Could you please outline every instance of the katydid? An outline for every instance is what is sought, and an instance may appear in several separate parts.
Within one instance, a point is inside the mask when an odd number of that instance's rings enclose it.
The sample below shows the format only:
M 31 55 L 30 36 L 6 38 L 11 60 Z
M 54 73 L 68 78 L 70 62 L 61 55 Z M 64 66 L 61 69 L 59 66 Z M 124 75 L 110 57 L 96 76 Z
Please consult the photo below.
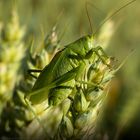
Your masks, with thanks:
M 71 43 L 64 47 L 61 51 L 57 52 L 50 63 L 42 70 L 32 70 L 29 72 L 40 72 L 40 74 L 37 79 L 31 91 L 31 92 L 26 95 L 25 100 L 27 104 L 30 108 L 34 114 L 40 124 L 44 130 L 45 131 L 46 131 L 44 126 L 39 119 L 35 114 L 34 110 L 32 110 L 32 106 L 31 105 L 35 105 L 43 102 L 44 101 L 48 100 L 49 104 L 49 108 L 51 106 L 55 106 L 59 104 L 64 100 L 69 97 L 74 90 L 73 89 L 78 86 L 80 85 L 80 86 L 82 90 L 86 89 L 87 93 L 85 98 L 91 100 L 89 96 L 91 96 L 92 92 L 96 87 L 102 89 L 100 85 L 101 82 L 105 82 L 111 79 L 109 76 L 109 79 L 104 79 L 105 81 L 102 81 L 102 78 L 97 80 L 101 80 L 98 82 L 93 83 L 92 78 L 92 74 L 95 70 L 91 68 L 96 64 L 97 60 L 98 61 L 109 68 L 110 68 L 110 64 L 109 63 L 110 57 L 107 56 L 101 46 L 95 46 L 94 43 L 94 35 L 96 34 L 93 34 L 91 35 L 84 36 L 77 40 L 72 43 Z M 109 19 L 116 14 L 123 8 L 135 1 L 136 0 L 133 0 L 122 7 L 114 13 L 108 18 L 104 20 L 95 33 L 96 33 L 101 26 Z M 80 106 L 77 110 L 83 111 L 83 108 Z M 78 90 L 76 90 L 75 94 L 80 91 L 82 92 L 84 91 Z M 86 88 L 86 86 L 82 89 L 83 84 L 88 86 Z M 93 85 L 93 87 L 88 89 L 92 85 Z M 75 104 L 76 107 L 80 105 Z M 31 103 L 31 104 L 28 101 L 28 99 Z M 85 107 L 84 110 L 86 110 Z M 87 78 L 84 77 L 86 76 Z M 84 94 L 86 93 L 81 93 Z
M 91 64 L 95 65 L 94 64 L 96 60 L 101 60 L 105 65 L 109 66 L 108 61 L 108 57 L 100 46 L 95 46 L 94 43 L 94 34 L 90 35 L 84 36 L 72 43 L 64 47 L 65 48 L 58 52 L 57 53 L 49 64 L 42 70 L 33 87 L 31 91 L 27 96 L 27 97 L 31 102 L 33 104 L 38 104 L 48 99 L 49 103 L 49 105 L 56 105 L 60 103 L 70 95 L 72 91 L 76 84 L 76 83 L 80 82 L 86 84 L 85 80 L 82 82 L 85 72 L 87 68 Z M 109 19 L 116 14 L 122 9 L 130 4 L 136 0 L 132 0 L 120 8 L 115 12 L 100 25 L 102 25 Z
M 75 42 L 68 45 L 62 50 L 57 53 L 50 63 L 50 64 L 45 67 L 40 74 L 35 83 L 32 90 L 28 95 L 29 100 L 34 104 L 36 104 L 40 103 L 48 98 L 50 104 L 52 105 L 56 105 L 60 103 L 71 94 L 72 90 L 75 86 L 76 82 L 83 80 L 83 77 L 88 63 L 89 66 L 89 63 L 94 63 L 95 58 L 100 59 L 105 63 L 106 63 L 106 57 L 104 57 L 104 53 L 101 47 L 95 47 L 93 44 L 93 36 L 85 36 L 76 41 Z M 99 53 L 101 51 L 103 54 L 103 56 Z

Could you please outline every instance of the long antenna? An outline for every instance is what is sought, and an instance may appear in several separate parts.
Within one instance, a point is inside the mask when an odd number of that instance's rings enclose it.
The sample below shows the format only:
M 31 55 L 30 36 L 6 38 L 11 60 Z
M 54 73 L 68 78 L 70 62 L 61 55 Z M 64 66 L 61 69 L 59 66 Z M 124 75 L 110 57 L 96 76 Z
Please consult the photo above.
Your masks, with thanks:
M 110 19 L 114 16 L 120 11 L 124 8 L 128 6 L 132 3 L 136 1 L 137 0 L 133 0 L 127 3 L 121 7 L 108 17 L 101 23 L 93 34 L 94 35 L 99 31 L 102 26 L 103 25 Z
M 87 1 L 87 4 L 90 6 L 94 7 L 95 10 L 99 12 L 98 13 L 100 12 L 101 15 L 105 15 L 104 11 L 98 7 L 94 6 L 96 5 L 94 4 L 90 1 Z
M 88 4 L 87 0 L 86 1 L 85 7 L 87 16 L 89 21 L 91 32 L 92 35 L 93 31 L 91 20 L 88 12 L 88 6 L 87 8 Z

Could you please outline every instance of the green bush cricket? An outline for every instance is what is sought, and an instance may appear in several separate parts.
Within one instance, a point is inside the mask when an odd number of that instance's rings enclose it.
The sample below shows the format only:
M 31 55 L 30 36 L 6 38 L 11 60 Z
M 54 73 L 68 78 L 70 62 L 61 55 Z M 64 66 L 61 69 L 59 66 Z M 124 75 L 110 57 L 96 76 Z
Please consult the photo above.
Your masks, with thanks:
M 31 93 L 28 94 L 27 97 L 31 102 L 32 104 L 36 104 L 40 103 L 45 100 L 49 97 L 50 102 L 53 106 L 53 104 L 57 104 L 57 101 L 53 101 L 53 97 L 55 99 L 55 95 L 59 96 L 59 91 L 63 90 L 64 94 L 62 95 L 65 96 L 62 100 L 68 97 L 68 96 L 71 92 L 73 87 L 75 86 L 75 82 L 81 80 L 83 75 L 86 68 L 86 63 L 93 63 L 94 65 L 94 60 L 96 60 L 95 56 L 96 57 L 102 60 L 105 64 L 109 66 L 109 64 L 107 64 L 107 59 L 108 59 L 107 55 L 103 51 L 102 47 L 98 46 L 94 46 L 93 41 L 94 43 L 94 35 L 87 35 L 64 47 L 64 49 L 60 51 L 56 54 L 52 60 L 49 65 L 47 65 L 42 71 L 38 71 L 36 72 L 41 72 L 34 85 L 32 89 Z M 102 25 L 109 19 L 116 14 L 123 8 L 135 1 L 136 0 L 133 0 L 120 8 L 115 12 L 100 25 Z M 59 105 L 59 100 L 58 103 Z
M 31 93 L 27 96 L 33 104 L 37 104 L 40 103 L 48 98 L 49 98 L 49 103 L 52 105 L 56 105 L 60 103 L 66 98 L 69 96 L 76 83 L 76 82 L 84 80 L 83 79 L 83 78 L 87 65 L 87 63 L 93 63 L 96 57 L 100 59 L 105 63 L 107 64 L 106 61 L 106 54 L 105 57 L 104 57 L 99 54 L 99 50 L 100 51 L 104 53 L 101 47 L 94 47 L 93 44 L 93 39 L 90 35 L 85 37 L 81 38 L 73 43 L 72 43 L 67 46 L 63 50 L 58 52 L 52 60 L 48 66 L 46 66 L 40 74 L 33 88 Z M 50 74 L 48 76 L 47 72 L 48 73 Z
M 33 105 L 39 104 L 48 99 L 49 104 L 50 106 L 54 106 L 59 104 L 64 100 L 69 97 L 69 96 L 72 92 L 75 86 L 84 84 L 85 85 L 92 85 L 95 87 L 101 88 L 99 84 L 94 83 L 86 81 L 85 82 L 84 75 L 85 77 L 85 72 L 89 66 L 93 64 L 98 60 L 99 60 L 104 64 L 110 67 L 109 62 L 108 64 L 110 58 L 106 55 L 102 48 L 102 47 L 94 45 L 94 35 L 96 34 L 94 34 L 90 35 L 84 36 L 74 42 L 69 44 L 66 46 L 60 51 L 56 53 L 56 54 L 50 63 L 42 70 L 31 70 L 31 72 L 40 72 L 40 74 L 37 79 L 30 93 L 29 92 L 25 98 L 26 99 L 28 99 L 31 103 Z M 115 12 L 101 24 L 97 30 L 109 19 L 119 12 L 122 9 L 128 5 L 135 1 L 135 0 L 132 1 L 123 6 Z

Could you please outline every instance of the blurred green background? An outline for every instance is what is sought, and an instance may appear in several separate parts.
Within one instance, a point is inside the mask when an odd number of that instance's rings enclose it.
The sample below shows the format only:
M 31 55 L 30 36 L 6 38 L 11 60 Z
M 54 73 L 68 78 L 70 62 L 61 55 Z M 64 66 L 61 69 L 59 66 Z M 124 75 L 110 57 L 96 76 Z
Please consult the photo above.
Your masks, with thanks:
M 140 1 L 137 0 L 136 2 L 132 3 L 129 7 L 125 8 L 116 15 L 112 19 L 114 23 L 115 32 L 111 38 L 106 52 L 110 55 L 115 57 L 118 61 L 119 65 L 130 52 L 134 48 L 134 52 L 129 58 L 125 64 L 117 74 L 115 78 L 112 83 L 112 87 L 110 91 L 108 99 L 107 106 L 104 111 L 103 120 L 98 123 L 100 123 L 99 132 L 100 130 L 103 134 L 108 133 L 113 136 L 116 131 L 121 134 L 122 139 L 125 138 L 137 137 L 140 130 L 140 65 Z M 61 45 L 63 46 L 70 43 L 75 40 L 82 36 L 90 33 L 90 28 L 88 19 L 86 13 L 85 4 L 85 0 L 24 0 L 0 0 L 0 21 L 5 23 L 9 20 L 12 9 L 16 2 L 16 5 L 20 21 L 21 24 L 26 26 L 27 32 L 26 30 L 27 35 L 26 38 L 33 36 L 35 37 L 35 45 L 42 43 L 40 41 L 43 37 L 42 33 L 47 34 L 52 29 L 53 25 L 57 23 L 57 27 L 58 39 L 64 33 L 61 40 Z M 98 28 L 99 24 L 103 22 L 103 21 L 107 16 L 115 11 L 128 2 L 127 0 L 120 0 L 116 1 L 108 0 L 89 0 L 88 10 L 94 32 Z M 123 131 L 122 128 L 126 128 Z

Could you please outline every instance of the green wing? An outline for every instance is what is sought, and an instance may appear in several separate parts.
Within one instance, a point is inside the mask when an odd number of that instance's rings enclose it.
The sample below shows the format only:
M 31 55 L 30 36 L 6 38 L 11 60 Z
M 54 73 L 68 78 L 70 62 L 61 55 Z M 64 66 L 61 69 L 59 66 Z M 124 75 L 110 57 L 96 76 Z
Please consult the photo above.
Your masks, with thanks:
M 78 67 L 76 68 L 75 68 L 61 76 L 50 84 L 47 85 L 39 89 L 37 89 L 31 92 L 27 95 L 27 98 L 34 104 L 38 104 L 44 101 L 48 98 L 48 95 L 50 91 L 50 89 L 60 86 L 60 85 L 69 81 L 75 78 L 76 75 L 78 70 L 79 70 L 79 67 Z

